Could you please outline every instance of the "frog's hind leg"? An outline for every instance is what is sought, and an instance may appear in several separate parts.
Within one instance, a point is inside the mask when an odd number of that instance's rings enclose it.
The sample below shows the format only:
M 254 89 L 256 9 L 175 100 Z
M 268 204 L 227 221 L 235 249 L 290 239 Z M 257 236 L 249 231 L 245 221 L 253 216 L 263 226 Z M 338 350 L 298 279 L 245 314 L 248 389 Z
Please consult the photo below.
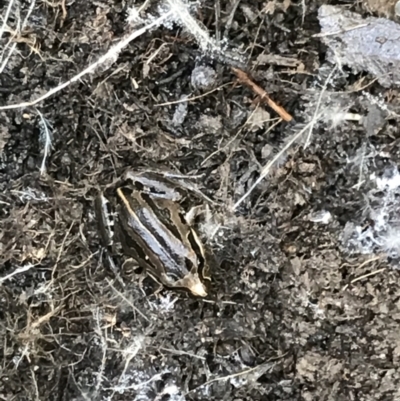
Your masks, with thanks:
M 149 272 L 148 274 L 152 279 L 157 286 L 155 290 L 152 295 L 154 295 L 156 297 L 161 293 L 164 288 L 164 286 L 154 275 Z

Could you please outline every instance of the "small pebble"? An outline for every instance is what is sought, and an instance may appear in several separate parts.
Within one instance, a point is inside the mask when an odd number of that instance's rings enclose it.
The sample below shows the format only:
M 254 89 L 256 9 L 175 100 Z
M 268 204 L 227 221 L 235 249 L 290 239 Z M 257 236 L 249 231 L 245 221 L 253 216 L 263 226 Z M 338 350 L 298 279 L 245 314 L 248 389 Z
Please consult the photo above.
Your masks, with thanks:
M 191 83 L 194 88 L 197 89 L 207 90 L 212 88 L 214 86 L 217 76 L 216 71 L 212 68 L 208 66 L 196 66 L 192 72 L 191 79 Z

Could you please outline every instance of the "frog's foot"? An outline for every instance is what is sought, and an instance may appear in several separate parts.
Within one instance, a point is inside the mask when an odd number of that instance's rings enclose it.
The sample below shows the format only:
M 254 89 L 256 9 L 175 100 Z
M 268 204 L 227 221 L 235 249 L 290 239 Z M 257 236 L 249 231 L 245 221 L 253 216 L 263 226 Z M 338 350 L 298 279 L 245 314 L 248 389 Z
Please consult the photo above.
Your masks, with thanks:
M 158 284 L 156 289 L 155 290 L 152 295 L 156 297 L 157 299 L 161 293 L 164 289 L 164 286 L 162 284 L 158 283 L 156 284 Z
M 139 276 L 139 287 L 142 291 L 144 294 L 144 289 L 143 282 L 146 277 L 146 273 L 144 269 L 138 265 L 138 264 L 135 259 L 130 258 L 126 260 L 125 260 L 122 266 L 122 269 L 124 273 L 124 276 L 130 281 L 135 281 L 137 280 L 137 276 Z

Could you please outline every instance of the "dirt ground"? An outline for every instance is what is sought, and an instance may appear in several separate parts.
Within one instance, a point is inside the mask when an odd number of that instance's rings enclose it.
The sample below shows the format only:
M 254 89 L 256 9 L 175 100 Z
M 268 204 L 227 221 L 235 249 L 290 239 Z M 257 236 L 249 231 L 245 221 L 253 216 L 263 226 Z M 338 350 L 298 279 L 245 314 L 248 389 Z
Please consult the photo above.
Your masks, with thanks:
M 1 107 L 32 101 L 80 73 L 130 34 L 169 12 L 168 2 L 148 1 L 138 15 L 142 3 L 128 0 L 31 0 L 4 2 L 1 10 L 0 142 L 0 400 L 163 400 L 312 400 L 337 401 L 400 400 L 400 299 L 399 276 L 400 246 L 400 177 L 397 167 L 400 158 L 398 89 L 381 87 L 375 77 L 327 62 L 327 48 L 319 36 L 318 8 L 328 1 L 227 1 L 176 2 L 175 15 L 143 33 L 97 67 L 37 104 L 7 109 Z M 166 289 L 157 294 L 153 280 L 121 271 L 121 280 L 105 264 L 92 202 L 98 192 L 128 169 L 148 167 L 197 176 L 192 181 L 212 202 L 189 195 L 192 203 L 208 205 L 209 211 L 198 220 L 195 228 L 215 257 L 210 294 L 204 300 Z M 232 67 L 241 69 L 294 118 L 285 122 L 243 82 L 239 83 Z M 395 17 L 372 2 L 335 2 L 365 16 Z M 180 18 L 189 10 L 201 31 L 189 30 Z M 237 205 L 264 171 L 266 177 Z M 213 39 L 208 45 L 201 32 Z

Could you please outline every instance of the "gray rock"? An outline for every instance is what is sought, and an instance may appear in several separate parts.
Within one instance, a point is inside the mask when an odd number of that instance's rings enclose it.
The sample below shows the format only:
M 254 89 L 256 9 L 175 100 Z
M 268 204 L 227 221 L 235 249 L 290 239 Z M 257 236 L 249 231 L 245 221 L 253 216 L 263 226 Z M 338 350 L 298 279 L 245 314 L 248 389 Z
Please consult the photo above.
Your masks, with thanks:
M 329 48 L 328 57 L 330 61 L 340 65 L 346 65 L 352 68 L 354 72 L 366 71 L 378 79 L 379 83 L 385 87 L 400 86 L 400 25 L 384 18 L 363 18 L 359 15 L 348 11 L 343 8 L 329 5 L 324 5 L 319 8 L 318 16 L 321 27 L 321 39 Z

